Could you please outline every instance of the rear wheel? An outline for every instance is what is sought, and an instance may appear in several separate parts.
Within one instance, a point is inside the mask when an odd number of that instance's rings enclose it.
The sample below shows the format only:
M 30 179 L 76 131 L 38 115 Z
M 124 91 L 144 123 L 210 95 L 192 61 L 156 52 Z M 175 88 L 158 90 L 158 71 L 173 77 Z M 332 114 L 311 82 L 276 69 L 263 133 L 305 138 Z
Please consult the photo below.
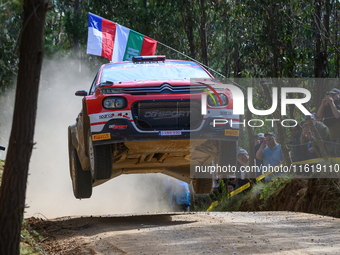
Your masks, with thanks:
M 212 178 L 197 178 L 195 179 L 194 179 L 192 183 L 193 183 L 193 188 L 195 193 L 198 194 L 209 194 L 212 192 L 213 182 Z
M 75 149 L 73 149 L 70 156 L 71 175 L 73 190 L 74 196 L 77 198 L 90 198 L 92 194 L 92 182 L 91 173 L 88 171 L 83 171 L 77 153 Z
M 218 160 L 218 165 L 221 166 L 228 166 L 229 164 L 232 166 L 236 166 L 237 158 L 237 148 L 238 146 L 237 141 L 220 141 L 219 151 Z
M 101 180 L 108 179 L 111 177 L 112 169 L 112 154 L 111 145 L 103 145 L 93 146 L 91 134 L 89 131 L 89 154 L 90 168 L 92 176 L 95 180 Z

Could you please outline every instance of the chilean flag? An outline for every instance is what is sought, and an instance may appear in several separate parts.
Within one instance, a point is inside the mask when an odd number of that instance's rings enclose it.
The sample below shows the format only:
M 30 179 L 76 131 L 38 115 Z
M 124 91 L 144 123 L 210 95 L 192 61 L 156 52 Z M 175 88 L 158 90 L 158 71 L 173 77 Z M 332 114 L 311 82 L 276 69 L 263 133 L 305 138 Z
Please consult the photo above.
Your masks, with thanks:
M 154 40 L 137 32 L 93 14 L 89 12 L 88 42 L 87 43 L 87 54 L 102 56 L 108 59 L 112 62 L 116 62 L 128 60 L 135 56 L 140 56 L 155 55 L 157 41 Z

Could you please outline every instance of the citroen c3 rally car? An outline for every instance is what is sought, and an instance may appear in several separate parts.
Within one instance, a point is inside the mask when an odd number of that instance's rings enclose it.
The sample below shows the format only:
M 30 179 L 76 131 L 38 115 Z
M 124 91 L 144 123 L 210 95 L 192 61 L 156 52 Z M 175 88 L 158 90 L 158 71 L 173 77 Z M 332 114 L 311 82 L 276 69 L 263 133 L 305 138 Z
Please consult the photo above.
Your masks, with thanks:
M 104 64 L 99 70 L 88 92 L 84 90 L 75 92 L 77 96 L 83 96 L 82 109 L 76 119 L 76 123 L 68 127 L 70 171 L 75 198 L 89 198 L 92 193 L 92 188 L 122 174 L 153 173 L 161 173 L 171 176 L 188 183 L 192 181 L 194 191 L 199 194 L 210 193 L 212 189 L 212 177 L 204 178 L 199 178 L 190 174 L 190 164 L 201 166 L 213 161 L 222 165 L 235 164 L 238 133 L 238 129 L 232 128 L 229 124 L 213 125 L 213 118 L 231 119 L 238 120 L 238 116 L 233 116 L 232 111 L 233 102 L 230 91 L 225 89 L 218 90 L 218 95 L 210 93 L 209 88 L 202 83 L 194 85 L 190 83 L 190 78 L 199 78 L 211 81 L 214 77 L 196 62 L 177 60 L 166 60 L 164 56 L 149 56 L 147 57 L 135 57 L 130 61 Z M 202 101 L 202 94 L 209 94 L 206 114 L 202 115 L 201 107 Z M 216 134 L 220 135 L 216 140 Z

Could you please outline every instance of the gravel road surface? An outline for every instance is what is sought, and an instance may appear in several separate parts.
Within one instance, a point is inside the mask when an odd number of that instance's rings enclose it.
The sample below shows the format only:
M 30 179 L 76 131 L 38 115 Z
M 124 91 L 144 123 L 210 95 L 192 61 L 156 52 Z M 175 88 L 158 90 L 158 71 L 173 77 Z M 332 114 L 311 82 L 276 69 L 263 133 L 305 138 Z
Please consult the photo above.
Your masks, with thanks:
M 28 220 L 34 228 L 45 237 L 41 245 L 48 254 L 161 254 L 340 254 L 340 219 L 312 214 L 285 212 L 211 212 L 209 213 L 152 214 L 134 215 L 116 215 L 72 217 L 67 217 L 50 220 L 32 219 Z

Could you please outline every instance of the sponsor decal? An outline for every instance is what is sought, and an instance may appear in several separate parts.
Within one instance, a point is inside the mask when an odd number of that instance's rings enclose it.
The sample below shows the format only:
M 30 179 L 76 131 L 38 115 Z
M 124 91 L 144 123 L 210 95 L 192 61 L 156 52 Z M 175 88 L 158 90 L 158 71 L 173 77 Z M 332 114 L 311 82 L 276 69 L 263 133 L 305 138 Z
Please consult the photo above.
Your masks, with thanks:
M 176 135 L 180 135 L 183 133 L 180 131 L 159 131 L 159 135 L 162 136 L 167 136 Z
M 110 133 L 104 133 L 102 134 L 98 134 L 92 135 L 92 140 L 95 141 L 102 140 L 111 139 L 111 137 Z
M 190 112 L 192 111 L 162 111 L 156 110 L 154 111 L 146 111 L 144 115 L 145 118 L 163 119 L 169 118 L 186 117 L 190 116 Z
M 225 130 L 225 136 L 239 136 L 239 130 Z
M 99 115 L 99 119 L 102 119 L 111 118 L 115 115 L 113 114 L 107 114 L 105 115 Z
M 127 125 L 109 125 L 109 128 L 112 129 L 125 129 L 129 126 Z

